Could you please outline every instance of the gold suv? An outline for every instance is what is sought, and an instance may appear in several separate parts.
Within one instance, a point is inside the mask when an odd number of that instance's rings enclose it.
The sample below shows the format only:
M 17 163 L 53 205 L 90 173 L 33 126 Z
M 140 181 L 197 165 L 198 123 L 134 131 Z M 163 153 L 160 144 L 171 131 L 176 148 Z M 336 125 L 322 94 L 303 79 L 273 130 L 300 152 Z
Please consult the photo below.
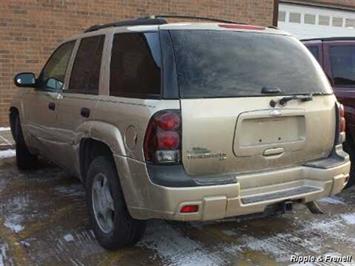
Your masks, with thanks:
M 203 221 L 262 212 L 267 208 L 285 203 L 305 203 L 340 192 L 347 183 L 350 165 L 349 158 L 342 148 L 345 135 L 344 109 L 338 104 L 325 74 L 305 46 L 293 37 L 276 29 L 221 21 L 212 23 L 168 23 L 159 16 L 90 27 L 83 33 L 68 39 L 55 50 L 38 77 L 28 72 L 17 74 L 14 81 L 17 86 L 27 88 L 19 91 L 10 108 L 10 123 L 16 144 L 17 164 L 20 169 L 28 169 L 34 166 L 38 156 L 49 159 L 80 178 L 85 185 L 90 217 L 97 239 L 104 248 L 113 249 L 136 243 L 143 234 L 146 220 L 154 218 L 185 221 Z

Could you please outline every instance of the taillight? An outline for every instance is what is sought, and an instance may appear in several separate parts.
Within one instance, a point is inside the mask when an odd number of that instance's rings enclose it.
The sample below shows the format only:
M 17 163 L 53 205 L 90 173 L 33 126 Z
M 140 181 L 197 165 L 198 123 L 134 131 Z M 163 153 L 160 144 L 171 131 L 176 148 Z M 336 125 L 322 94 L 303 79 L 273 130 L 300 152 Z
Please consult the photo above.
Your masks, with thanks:
M 145 161 L 158 164 L 175 164 L 180 162 L 181 144 L 181 116 L 179 110 L 164 110 L 156 113 L 150 120 L 147 129 L 144 141 L 144 149 Z
M 338 142 L 339 144 L 344 142 L 345 141 L 346 129 L 346 124 L 345 115 L 344 106 L 341 104 L 339 104 L 337 105 L 338 109 L 338 133 L 339 131 L 338 138 Z

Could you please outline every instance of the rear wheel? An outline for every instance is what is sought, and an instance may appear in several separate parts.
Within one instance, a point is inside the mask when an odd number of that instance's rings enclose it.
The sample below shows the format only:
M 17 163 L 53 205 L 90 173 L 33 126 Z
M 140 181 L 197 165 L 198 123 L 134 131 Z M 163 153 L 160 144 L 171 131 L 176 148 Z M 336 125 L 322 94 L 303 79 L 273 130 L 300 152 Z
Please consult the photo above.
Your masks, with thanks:
M 21 170 L 27 170 L 34 169 L 37 165 L 37 156 L 32 154 L 31 153 L 28 148 L 25 142 L 22 131 L 19 115 L 17 114 L 14 118 L 14 124 L 13 122 L 14 128 L 12 129 L 13 131 L 14 137 L 16 144 L 16 157 L 17 167 Z
M 108 156 L 99 156 L 92 161 L 88 170 L 86 186 L 87 192 L 87 199 L 90 218 L 94 231 L 96 237 L 98 241 L 104 248 L 112 250 L 135 244 L 142 236 L 145 230 L 145 221 L 136 220 L 131 217 L 127 209 L 120 184 L 114 163 Z
M 349 154 L 351 162 L 350 177 L 348 182 L 346 186 L 347 189 L 355 184 L 355 147 L 351 137 L 347 135 L 346 142 L 344 142 L 343 147 L 344 151 L 345 151 Z

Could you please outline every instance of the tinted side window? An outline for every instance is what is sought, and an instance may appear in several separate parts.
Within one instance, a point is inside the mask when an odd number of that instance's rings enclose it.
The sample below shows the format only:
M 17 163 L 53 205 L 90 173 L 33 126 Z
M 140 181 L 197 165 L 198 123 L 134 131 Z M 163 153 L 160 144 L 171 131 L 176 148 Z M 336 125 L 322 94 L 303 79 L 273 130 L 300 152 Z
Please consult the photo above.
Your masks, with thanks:
M 69 91 L 90 94 L 98 94 L 99 87 L 100 73 L 101 61 L 105 35 L 97 36 L 83 38 L 80 43 L 74 63 L 71 75 L 70 82 Z
M 342 45 L 338 46 L 330 46 L 330 57 L 332 77 L 335 85 L 348 86 L 355 86 L 355 45 Z
M 73 48 L 75 44 L 75 40 L 70 42 L 66 43 L 57 48 L 48 61 L 43 69 L 39 78 L 40 86 L 42 89 L 49 90 L 61 90 L 63 87 L 65 75 L 69 60 L 71 56 Z
M 160 94 L 161 72 L 161 58 L 159 38 L 158 33 L 153 32 L 151 33 L 126 33 L 116 34 L 113 41 L 112 54 L 110 72 L 110 95 L 114 96 L 143 97 L 155 96 Z
M 319 63 L 320 59 L 320 54 L 319 47 L 317 46 L 307 46 L 307 47 L 312 54 L 317 60 Z

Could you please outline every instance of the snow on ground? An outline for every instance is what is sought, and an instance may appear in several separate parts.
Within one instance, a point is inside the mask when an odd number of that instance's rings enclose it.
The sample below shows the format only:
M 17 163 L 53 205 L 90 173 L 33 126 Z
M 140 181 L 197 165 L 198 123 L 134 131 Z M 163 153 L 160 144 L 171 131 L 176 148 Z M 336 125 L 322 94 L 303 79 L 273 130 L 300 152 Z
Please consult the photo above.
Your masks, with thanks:
M 70 242 L 74 241 L 74 238 L 72 234 L 67 234 L 63 237 L 65 241 Z
M 323 203 L 325 203 L 335 205 L 346 205 L 342 199 L 338 197 L 334 196 L 330 197 L 326 197 L 319 200 L 318 201 L 318 202 Z
M 0 131 L 9 131 L 10 129 L 10 127 L 0 127 Z
M 7 249 L 8 249 L 7 245 L 1 242 L 0 243 L 0 266 L 4 266 L 7 259 Z
M 217 256 L 207 250 L 199 243 L 183 235 L 166 223 L 159 223 L 159 225 L 156 224 L 147 228 L 147 231 L 143 240 L 138 243 L 138 246 L 144 247 L 156 251 L 158 255 L 163 261 L 163 265 L 169 265 L 178 266 L 182 265 L 186 266 L 205 265 L 207 266 L 212 265 L 222 265 L 224 261 L 222 257 Z
M 28 206 L 30 206 L 31 202 L 28 194 L 20 194 L 10 199 L 6 202 L 4 202 L 4 207 L 0 209 L 0 215 L 3 217 L 4 221 L 3 225 L 15 233 L 18 233 L 25 229 L 24 228 L 23 224 L 26 213 L 27 209 L 28 211 Z
M 5 218 L 4 226 L 8 228 L 12 231 L 16 233 L 18 233 L 24 229 L 24 228 L 21 224 L 23 220 L 23 218 L 21 215 L 17 214 L 11 214 Z
M 289 258 L 293 254 L 295 250 L 306 250 L 311 254 L 325 255 L 329 252 L 328 248 L 324 243 L 325 240 L 329 240 L 335 243 L 339 241 L 347 243 L 350 245 L 355 245 L 355 238 L 349 237 L 346 232 L 346 228 L 350 225 L 355 225 L 355 213 L 346 213 L 329 217 L 321 216 L 315 218 L 307 222 L 303 220 L 297 221 L 299 229 L 289 233 L 278 233 L 270 236 L 257 236 L 253 234 L 242 234 L 236 229 L 223 230 L 222 233 L 228 237 L 234 238 L 239 234 L 238 241 L 230 243 L 221 243 L 211 249 L 206 249 L 204 244 L 190 238 L 172 226 L 164 222 L 156 222 L 152 225 L 148 227 L 145 237 L 137 245 L 152 250 L 162 259 L 164 265 L 224 265 L 228 260 L 225 255 L 233 257 L 240 255 L 249 250 L 261 252 L 270 256 L 280 263 L 289 262 Z M 209 225 L 202 225 L 201 231 L 206 230 L 204 227 Z
M 355 213 L 348 213 L 346 214 L 341 214 L 341 216 L 346 223 L 350 225 L 355 225 Z
M 57 186 L 53 189 L 58 193 L 63 194 L 67 196 L 74 197 L 81 197 L 85 195 L 85 192 L 81 183 L 74 183 L 76 184 L 72 184 L 69 186 Z
M 0 151 L 0 159 L 9 158 L 14 157 L 16 155 L 16 151 L 12 149 L 10 149 L 6 150 Z

